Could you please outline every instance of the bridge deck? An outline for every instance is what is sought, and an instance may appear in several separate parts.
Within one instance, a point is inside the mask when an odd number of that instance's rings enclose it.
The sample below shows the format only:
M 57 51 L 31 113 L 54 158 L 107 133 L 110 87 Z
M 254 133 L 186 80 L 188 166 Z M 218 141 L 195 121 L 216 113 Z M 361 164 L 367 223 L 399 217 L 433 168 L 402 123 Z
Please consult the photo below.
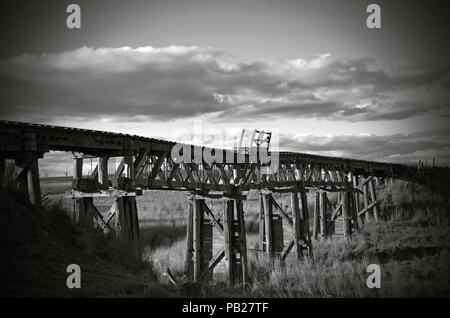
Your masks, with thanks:
M 0 158 L 21 160 L 30 156 L 42 157 L 44 153 L 51 151 L 64 151 L 105 158 L 116 157 L 131 157 L 132 170 L 125 170 L 126 162 L 121 162 L 115 177 L 111 181 L 114 186 L 125 173 L 129 184 L 147 189 L 214 190 L 225 192 L 231 192 L 238 186 L 241 190 L 302 187 L 344 187 L 347 174 L 381 177 L 412 178 L 417 172 L 417 168 L 410 166 L 390 163 L 290 152 L 270 152 L 270 158 L 278 158 L 279 166 L 273 174 L 264 174 L 267 164 L 247 154 L 243 156 L 234 150 L 222 149 L 214 149 L 212 153 L 222 153 L 223 162 L 208 163 L 203 160 L 197 162 L 192 154 L 192 162 L 177 162 L 171 156 L 171 150 L 177 143 L 169 141 L 132 135 L 85 129 L 7 121 L 0 121 Z M 201 147 L 202 151 L 212 152 L 211 148 Z M 197 146 L 183 144 L 192 150 Z

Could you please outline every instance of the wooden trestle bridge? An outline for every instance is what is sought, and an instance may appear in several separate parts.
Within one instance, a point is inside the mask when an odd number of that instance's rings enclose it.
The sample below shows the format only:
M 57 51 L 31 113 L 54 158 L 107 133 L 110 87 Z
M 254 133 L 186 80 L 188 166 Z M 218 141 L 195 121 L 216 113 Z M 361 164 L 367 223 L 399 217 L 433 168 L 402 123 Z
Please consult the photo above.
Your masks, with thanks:
M 215 154 L 222 152 L 223 162 L 206 163 L 203 159 L 186 162 L 174 160 L 171 155 L 174 142 L 125 134 L 0 120 L 0 181 L 2 185 L 8 184 L 27 194 L 34 205 L 41 205 L 41 196 L 38 161 L 48 151 L 63 151 L 74 153 L 73 201 L 74 220 L 84 227 L 100 227 L 104 232 L 114 231 L 119 239 L 128 244 L 134 255 L 140 256 L 138 220 L 135 197 L 145 190 L 179 190 L 191 192 L 191 204 L 188 213 L 186 272 L 194 281 L 209 279 L 215 266 L 224 258 L 227 265 L 227 279 L 231 285 L 248 282 L 246 237 L 245 233 L 243 203 L 249 190 L 260 190 L 259 249 L 269 257 L 280 257 L 283 261 L 292 250 L 299 259 L 312 256 L 312 240 L 327 237 L 330 233 L 330 225 L 347 238 L 366 222 L 379 218 L 375 182 L 388 182 L 394 178 L 413 180 L 417 178 L 417 167 L 395 164 L 289 152 L 271 152 L 271 156 L 278 159 L 278 168 L 273 174 L 266 175 L 262 172 L 268 163 L 234 150 L 201 148 Z M 98 195 L 110 195 L 115 197 L 115 202 L 106 216 L 102 215 L 93 204 L 93 197 Z M 274 192 L 291 193 L 291 211 L 286 211 L 273 197 Z M 205 202 L 205 198 L 222 200 L 224 210 L 220 218 L 216 217 Z M 213 226 L 223 235 L 224 246 L 213 256 L 212 243 L 212 230 Z M 280 240 L 283 236 L 282 218 L 292 227 L 293 237 L 286 246 Z M 98 158 L 97 168 L 88 176 L 83 173 L 83 160 Z M 332 209 L 326 192 L 338 192 L 339 204 Z M 314 192 L 315 210 L 309 213 L 306 192 Z M 7 160 L 14 161 L 14 172 L 12 177 L 6 178 L 5 165 Z

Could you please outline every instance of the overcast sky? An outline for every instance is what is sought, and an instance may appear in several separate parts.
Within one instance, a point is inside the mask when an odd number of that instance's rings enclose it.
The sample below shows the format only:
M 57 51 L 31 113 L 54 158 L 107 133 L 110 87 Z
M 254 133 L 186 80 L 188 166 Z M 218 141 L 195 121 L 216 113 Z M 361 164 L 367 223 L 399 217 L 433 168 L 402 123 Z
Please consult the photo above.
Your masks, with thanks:
M 409 162 L 436 157 L 438 163 L 450 164 L 450 131 L 448 126 L 450 114 L 449 14 L 444 1 L 280 1 L 250 0 L 230 1 L 194 0 L 172 1 L 15 1 L 3 1 L 0 7 L 1 16 L 0 79 L 0 118 L 5 119 L 107 130 L 170 139 L 181 139 L 199 143 L 198 136 L 182 136 L 183 128 L 193 131 L 193 127 L 218 128 L 233 135 L 241 128 L 257 128 L 275 131 L 281 149 L 384 161 Z M 79 31 L 66 28 L 66 5 L 77 2 L 81 8 L 82 27 Z M 382 29 L 374 30 L 366 28 L 366 7 L 371 2 L 381 6 Z M 58 170 L 50 157 L 45 165 L 52 171 Z

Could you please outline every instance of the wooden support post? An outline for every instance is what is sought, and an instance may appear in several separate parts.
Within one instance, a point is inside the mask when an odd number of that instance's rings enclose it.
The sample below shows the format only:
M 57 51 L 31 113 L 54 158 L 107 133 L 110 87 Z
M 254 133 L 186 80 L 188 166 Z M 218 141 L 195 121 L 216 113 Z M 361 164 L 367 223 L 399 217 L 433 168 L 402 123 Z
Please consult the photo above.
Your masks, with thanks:
M 194 263 L 194 281 L 199 283 L 201 279 L 202 265 L 202 261 L 201 240 L 202 240 L 201 233 L 201 229 L 203 222 L 203 208 L 202 203 L 203 199 L 193 199 L 193 231 Z
M 313 257 L 312 244 L 309 223 L 309 218 L 310 220 L 308 208 L 306 191 L 301 191 L 300 193 L 301 205 L 301 212 L 300 217 L 302 225 L 304 242 L 308 249 L 308 256 L 312 258 Z
M 115 221 L 116 235 L 119 240 L 130 248 L 131 252 L 133 256 L 139 259 L 141 258 L 139 225 L 135 196 L 123 196 L 116 199 L 117 207 L 117 211 Z
M 238 240 L 239 242 L 239 248 L 240 260 L 241 266 L 240 281 L 243 285 L 245 287 L 248 282 L 248 273 L 247 252 L 246 239 L 245 222 L 244 217 L 243 204 L 242 200 L 235 200 L 235 207 L 237 219 L 238 232 L 239 236 Z
M 200 199 L 192 198 L 192 226 L 188 223 L 188 234 L 187 243 L 188 251 L 186 258 L 186 265 L 188 277 L 192 276 L 194 281 L 200 283 L 211 279 L 213 267 L 217 264 L 210 266 L 210 262 L 213 258 L 213 249 L 212 220 L 205 218 L 205 214 L 209 210 L 205 203 L 205 199 Z M 221 261 L 219 257 L 219 260 L 212 260 L 215 262 Z M 189 237 L 192 231 L 192 239 Z M 192 266 L 192 270 L 188 267 Z M 189 252 L 190 248 L 192 252 Z
M 193 203 L 189 204 L 187 219 L 187 235 L 186 239 L 187 243 L 186 251 L 185 268 L 185 273 L 188 278 L 188 280 L 192 280 L 193 278 L 193 223 Z
M 318 239 L 318 235 L 320 230 L 320 192 L 318 189 L 315 193 L 315 203 L 314 207 L 313 224 L 313 237 L 316 241 Z
M 82 177 L 82 176 L 83 158 L 75 158 L 74 161 L 74 173 L 73 178 L 76 179 L 81 179 Z
M 380 178 L 379 178 L 376 176 L 375 176 L 371 179 L 374 180 L 376 188 L 377 187 L 381 186 L 380 185 Z
M 326 239 L 327 237 L 327 195 L 325 191 L 320 191 L 320 218 L 320 235 L 322 239 Z
M 360 210 L 360 195 L 358 191 L 354 191 L 354 195 L 353 214 L 353 220 L 356 231 L 359 227 L 359 220 L 358 213 Z M 353 188 L 356 189 L 358 188 L 359 184 L 359 180 L 358 175 L 354 174 L 352 177 Z
M 126 174 L 126 177 L 133 180 L 134 178 L 134 170 L 133 155 L 125 155 L 124 158 L 124 162 Z
M 366 210 L 364 218 L 364 222 L 366 223 L 370 222 L 370 212 L 371 211 L 367 210 L 369 206 L 369 197 L 368 188 L 368 184 L 366 181 L 363 185 L 363 191 L 364 203 L 364 207 Z
M 359 195 L 360 195 L 358 191 L 355 191 L 354 194 L 355 208 L 358 212 L 360 210 L 359 201 Z M 359 179 L 357 175 L 353 175 L 352 179 L 353 183 L 353 188 L 358 188 L 359 184 Z
M 271 194 L 264 194 L 264 200 L 263 198 L 264 206 L 265 229 L 265 233 L 266 241 L 265 239 L 266 247 L 265 245 L 266 250 L 266 254 L 267 254 L 269 258 L 273 258 L 275 253 L 274 248 L 272 230 L 272 217 L 273 213 L 272 200 Z
M 343 222 L 344 238 L 348 239 L 349 237 L 350 239 L 351 231 L 350 221 L 349 204 L 349 192 L 345 189 L 342 193 L 341 197 L 342 199 L 342 206 Z
M 16 189 L 19 193 L 25 197 L 28 197 L 28 191 L 27 170 L 27 166 L 29 162 L 29 160 L 25 159 L 19 160 L 21 159 L 15 159 L 14 165 L 13 184 L 15 184 Z
M 233 222 L 234 206 L 232 200 L 227 200 L 224 205 L 224 223 L 223 223 L 225 243 L 225 258 L 227 270 L 227 279 L 229 286 L 234 286 L 236 277 L 235 260 L 235 255 L 233 252 L 233 241 L 234 235 Z
M 73 221 L 77 224 L 84 229 L 89 231 L 93 229 L 94 225 L 92 216 L 90 213 L 90 206 L 93 205 L 93 197 L 78 197 L 73 199 Z
M 373 178 L 368 182 L 368 184 L 371 198 L 372 202 L 376 202 L 377 201 L 376 194 L 375 182 Z M 376 222 L 378 222 L 379 214 L 379 208 L 377 203 L 376 203 L 373 208 L 373 213 L 375 221 Z
M 98 163 L 98 181 L 100 184 L 101 189 L 108 189 L 109 187 L 108 174 L 108 157 L 100 157 Z
M 264 245 L 265 239 L 265 229 L 264 202 L 264 196 L 260 191 L 259 198 L 259 247 L 259 251 L 264 252 L 265 252 L 265 243 Z
M 298 196 L 296 192 L 292 192 L 291 195 L 292 217 L 293 225 L 294 245 L 296 249 L 297 257 L 299 259 L 303 258 L 303 252 L 302 248 L 303 234 L 302 227 L 303 225 L 301 221 L 300 214 L 298 198 Z
M 41 206 L 42 202 L 41 201 L 41 192 L 39 175 L 38 164 L 38 160 L 37 158 L 33 158 L 26 169 L 27 169 L 27 175 L 28 191 L 30 200 L 33 204 L 37 206 Z

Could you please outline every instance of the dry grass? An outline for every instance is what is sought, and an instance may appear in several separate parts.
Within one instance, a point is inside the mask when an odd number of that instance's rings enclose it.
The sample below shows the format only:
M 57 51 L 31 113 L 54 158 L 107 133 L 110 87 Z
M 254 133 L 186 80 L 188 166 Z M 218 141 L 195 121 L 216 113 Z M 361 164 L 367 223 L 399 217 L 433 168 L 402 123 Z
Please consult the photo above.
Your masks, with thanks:
M 97 232 L 87 232 L 74 225 L 69 218 L 66 211 L 56 205 L 43 209 L 38 209 L 30 205 L 27 200 L 13 191 L 2 189 L 0 193 L 0 205 L 2 209 L 0 217 L 0 297 L 131 297 L 162 297 L 172 295 L 166 288 L 159 284 L 151 266 L 147 263 L 130 258 L 129 253 L 112 238 Z M 82 289 L 68 289 L 66 285 L 67 274 L 66 269 L 68 265 L 74 263 L 80 265 Z
M 245 291 L 241 289 L 231 290 L 219 283 L 199 296 L 238 297 L 435 297 L 449 297 L 450 241 L 449 203 L 447 199 L 419 185 L 399 181 L 379 189 L 378 196 L 380 203 L 382 221 L 377 224 L 366 224 L 364 230 L 354 236 L 350 242 L 331 240 L 314 242 L 314 256 L 313 260 L 297 261 L 293 251 L 283 265 L 276 259 L 273 264 L 262 255 L 255 253 L 249 253 L 249 265 L 251 277 L 250 288 Z M 138 198 L 138 207 L 141 224 L 142 243 L 144 247 L 143 260 L 151 265 L 160 281 L 165 284 L 169 284 L 163 274 L 168 266 L 179 279 L 183 275 L 186 245 L 185 238 L 185 213 L 188 203 L 185 192 L 152 191 L 148 194 Z M 248 248 L 257 247 L 258 215 L 258 194 L 252 191 L 244 205 Z M 374 290 L 366 288 L 366 268 L 369 263 L 381 264 L 382 271 L 382 289 Z M 290 206 L 289 195 L 282 195 L 275 198 L 284 206 Z M 308 193 L 309 209 L 313 209 L 313 195 Z M 335 195 L 328 196 L 333 203 L 336 199 Z M 109 202 L 97 202 L 106 206 Z
M 331 239 L 314 243 L 314 258 L 311 260 L 297 261 L 292 253 L 283 265 L 278 259 L 270 263 L 265 256 L 249 252 L 249 271 L 251 275 L 251 287 L 248 291 L 235 290 L 233 296 L 278 297 L 449 297 L 450 257 L 449 205 L 445 198 L 427 191 L 424 187 L 403 182 L 396 182 L 380 190 L 381 213 L 383 221 L 366 225 L 363 231 L 354 236 L 350 242 Z M 184 270 L 185 240 L 179 238 L 176 242 L 153 250 L 149 249 L 144 259 L 154 263 L 155 271 L 161 274 L 167 266 L 180 277 Z M 252 193 L 244 208 L 246 212 L 247 244 L 249 248 L 257 247 L 257 215 L 258 203 L 256 194 Z M 366 288 L 367 265 L 373 263 L 380 264 L 382 269 L 382 288 L 378 290 Z M 289 198 L 281 195 L 278 200 L 289 205 Z M 223 295 L 228 295 L 230 290 L 222 289 Z

